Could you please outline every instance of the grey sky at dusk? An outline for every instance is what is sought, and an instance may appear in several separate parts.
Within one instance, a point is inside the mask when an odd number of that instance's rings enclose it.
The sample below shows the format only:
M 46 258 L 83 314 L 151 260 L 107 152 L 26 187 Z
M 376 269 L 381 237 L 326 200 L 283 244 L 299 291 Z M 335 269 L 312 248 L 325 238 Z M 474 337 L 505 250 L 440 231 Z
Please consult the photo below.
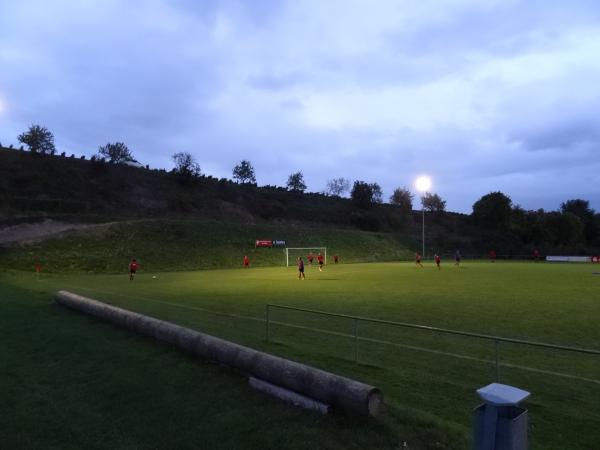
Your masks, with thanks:
M 0 143 L 17 145 L 16 136 L 34 122 L 48 127 L 54 134 L 59 152 L 91 155 L 105 142 L 124 141 L 141 163 L 171 169 L 170 155 L 183 150 L 194 154 L 206 174 L 230 178 L 233 166 L 243 158 L 253 161 L 259 185 L 284 185 L 289 174 L 302 169 L 310 191 L 323 191 L 328 178 L 342 177 L 380 183 L 387 198 L 398 185 L 411 188 L 416 175 L 429 174 L 449 210 L 468 212 L 479 196 L 499 189 L 526 209 L 556 209 L 566 199 L 583 198 L 600 210 L 600 7 L 596 1 L 549 2 L 545 1 L 302 1 L 40 1 L 22 0 L 18 2 L 0 1 Z

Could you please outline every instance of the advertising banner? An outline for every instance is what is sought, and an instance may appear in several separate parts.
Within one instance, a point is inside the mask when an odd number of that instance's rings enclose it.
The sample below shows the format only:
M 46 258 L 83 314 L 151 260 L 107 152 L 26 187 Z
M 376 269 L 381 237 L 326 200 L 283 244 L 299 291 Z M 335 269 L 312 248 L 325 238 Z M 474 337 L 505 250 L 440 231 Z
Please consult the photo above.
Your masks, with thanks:
M 255 243 L 255 247 L 272 247 L 273 245 L 272 240 L 256 240 Z

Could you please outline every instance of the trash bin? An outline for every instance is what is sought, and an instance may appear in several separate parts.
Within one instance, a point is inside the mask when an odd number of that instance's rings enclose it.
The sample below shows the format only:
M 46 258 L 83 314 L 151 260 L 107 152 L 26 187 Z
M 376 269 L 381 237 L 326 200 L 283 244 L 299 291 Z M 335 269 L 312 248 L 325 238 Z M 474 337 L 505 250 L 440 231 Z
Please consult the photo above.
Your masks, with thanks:
M 527 450 L 528 411 L 517 405 L 531 394 L 528 392 L 508 385 L 493 383 L 477 390 L 478 395 L 486 402 L 474 409 L 474 450 Z

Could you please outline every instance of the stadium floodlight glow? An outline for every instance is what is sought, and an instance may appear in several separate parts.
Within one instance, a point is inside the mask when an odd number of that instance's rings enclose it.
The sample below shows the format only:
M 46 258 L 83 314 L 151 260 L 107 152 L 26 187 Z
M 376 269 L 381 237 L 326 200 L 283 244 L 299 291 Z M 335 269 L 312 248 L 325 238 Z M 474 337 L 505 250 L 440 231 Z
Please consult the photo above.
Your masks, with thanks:
M 415 187 L 419 192 L 424 193 L 428 192 L 431 188 L 432 185 L 431 178 L 427 176 L 420 176 L 416 179 L 415 183 Z
M 422 255 L 425 259 L 425 238 L 424 215 L 425 209 L 423 203 L 423 197 L 431 188 L 432 184 L 431 177 L 423 175 L 418 177 L 415 181 L 415 187 L 422 195 L 422 199 L 421 197 L 422 203 Z

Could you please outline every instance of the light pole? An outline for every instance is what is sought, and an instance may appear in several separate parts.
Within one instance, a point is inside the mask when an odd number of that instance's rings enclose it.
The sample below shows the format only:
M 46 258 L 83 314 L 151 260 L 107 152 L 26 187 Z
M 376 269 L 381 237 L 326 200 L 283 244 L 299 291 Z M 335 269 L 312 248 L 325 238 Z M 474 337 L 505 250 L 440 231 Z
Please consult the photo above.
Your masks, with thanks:
M 421 193 L 422 211 L 422 255 L 425 259 L 425 238 L 424 217 L 424 213 L 423 196 L 430 190 L 431 186 L 431 181 L 430 177 L 426 176 L 419 176 L 415 181 L 415 188 Z

